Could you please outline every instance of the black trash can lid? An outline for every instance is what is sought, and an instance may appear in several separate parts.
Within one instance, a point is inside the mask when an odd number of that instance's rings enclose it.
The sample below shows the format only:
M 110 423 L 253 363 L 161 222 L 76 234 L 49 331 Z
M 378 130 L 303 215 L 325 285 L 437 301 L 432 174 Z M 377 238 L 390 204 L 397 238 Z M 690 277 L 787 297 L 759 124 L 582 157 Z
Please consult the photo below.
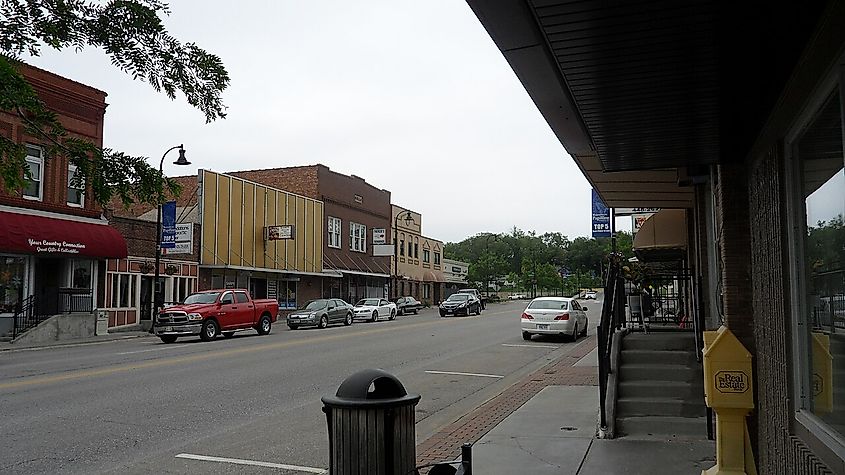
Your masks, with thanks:
M 380 369 L 365 369 L 352 375 L 342 382 L 334 396 L 324 396 L 321 401 L 328 406 L 343 407 L 392 407 L 416 404 L 420 400 L 420 395 L 408 395 L 403 385 L 395 376 Z

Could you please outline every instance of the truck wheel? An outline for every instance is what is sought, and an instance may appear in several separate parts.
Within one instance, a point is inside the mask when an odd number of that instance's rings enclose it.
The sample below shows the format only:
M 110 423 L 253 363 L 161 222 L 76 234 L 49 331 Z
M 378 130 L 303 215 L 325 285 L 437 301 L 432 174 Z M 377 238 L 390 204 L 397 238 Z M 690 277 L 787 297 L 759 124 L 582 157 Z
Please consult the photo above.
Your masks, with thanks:
M 396 316 L 397 311 L 392 309 L 389 318 L 389 320 L 393 320 L 397 317 Z
M 373 312 L 371 320 L 373 322 L 377 322 L 378 318 L 378 310 L 374 311 Z
M 235 332 L 222 332 L 223 337 L 227 339 L 231 338 L 234 336 Z
M 256 330 L 259 335 L 266 335 L 270 333 L 272 324 L 271 319 L 268 315 L 263 315 L 260 320 Z
M 322 316 L 319 321 L 318 326 L 318 328 L 323 329 L 327 327 L 328 325 L 328 320 L 326 316 Z
M 174 343 L 177 339 L 177 336 L 173 335 L 160 335 L 160 339 L 161 339 L 163 343 L 168 344 Z
M 206 320 L 201 327 L 201 331 L 200 336 L 201 340 L 206 342 L 211 341 L 215 338 L 218 332 L 218 326 L 215 320 Z
M 347 326 L 351 325 L 353 322 L 353 317 L 352 313 L 348 313 L 346 316 L 344 323 Z

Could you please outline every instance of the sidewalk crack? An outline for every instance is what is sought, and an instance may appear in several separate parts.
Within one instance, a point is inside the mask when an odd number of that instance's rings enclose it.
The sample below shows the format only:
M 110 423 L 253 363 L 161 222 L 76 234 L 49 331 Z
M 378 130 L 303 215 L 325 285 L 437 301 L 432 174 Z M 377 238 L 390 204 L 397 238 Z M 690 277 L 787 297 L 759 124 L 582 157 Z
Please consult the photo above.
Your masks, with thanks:
M 562 468 L 562 466 L 544 459 L 536 455 L 530 450 L 524 447 L 516 436 L 512 439 L 515 440 L 516 444 L 518 448 L 532 457 L 548 465 L 553 466 L 558 468 Z

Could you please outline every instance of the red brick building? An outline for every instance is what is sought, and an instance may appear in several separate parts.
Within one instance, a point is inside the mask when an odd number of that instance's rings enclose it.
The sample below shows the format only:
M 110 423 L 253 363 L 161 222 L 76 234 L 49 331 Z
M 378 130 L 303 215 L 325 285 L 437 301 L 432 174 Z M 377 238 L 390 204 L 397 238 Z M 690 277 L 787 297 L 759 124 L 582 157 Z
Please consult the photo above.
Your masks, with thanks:
M 323 240 L 324 272 L 336 274 L 336 278 L 323 278 L 323 296 L 342 298 L 353 303 L 363 297 L 385 297 L 390 277 L 390 257 L 373 257 L 372 244 L 372 235 L 391 236 L 391 215 L 390 192 L 367 183 L 364 179 L 354 175 L 349 176 L 332 171 L 326 165 L 319 165 L 232 172 L 232 175 L 319 200 L 324 203 L 325 225 L 326 234 Z
M 126 244 L 121 236 L 101 215 L 101 210 L 84 187 L 77 187 L 70 182 L 75 169 L 63 156 L 46 157 L 43 137 L 29 136 L 19 116 L 13 113 L 0 111 L 0 135 L 27 146 L 27 164 L 33 177 L 22 190 L 8 192 L 0 186 L 0 316 L 10 317 L 23 304 L 35 303 L 39 314 L 48 315 L 73 311 L 93 311 L 97 304 L 96 297 L 107 258 L 121 258 L 126 256 Z M 21 72 L 49 110 L 53 111 L 71 136 L 87 140 L 102 147 L 106 93 L 38 68 L 21 64 Z

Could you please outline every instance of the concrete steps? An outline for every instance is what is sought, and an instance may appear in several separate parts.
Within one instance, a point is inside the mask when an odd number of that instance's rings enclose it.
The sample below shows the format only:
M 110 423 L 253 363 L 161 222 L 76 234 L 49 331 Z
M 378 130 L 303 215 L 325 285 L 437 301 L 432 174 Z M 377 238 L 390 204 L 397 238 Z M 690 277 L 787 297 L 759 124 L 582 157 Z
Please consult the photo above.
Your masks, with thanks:
M 694 334 L 686 332 L 661 332 L 645 334 L 628 334 L 622 341 L 620 359 L 618 395 L 616 403 L 616 432 L 620 437 L 648 440 L 674 438 L 706 439 L 706 409 L 704 403 L 702 367 L 696 359 Z

